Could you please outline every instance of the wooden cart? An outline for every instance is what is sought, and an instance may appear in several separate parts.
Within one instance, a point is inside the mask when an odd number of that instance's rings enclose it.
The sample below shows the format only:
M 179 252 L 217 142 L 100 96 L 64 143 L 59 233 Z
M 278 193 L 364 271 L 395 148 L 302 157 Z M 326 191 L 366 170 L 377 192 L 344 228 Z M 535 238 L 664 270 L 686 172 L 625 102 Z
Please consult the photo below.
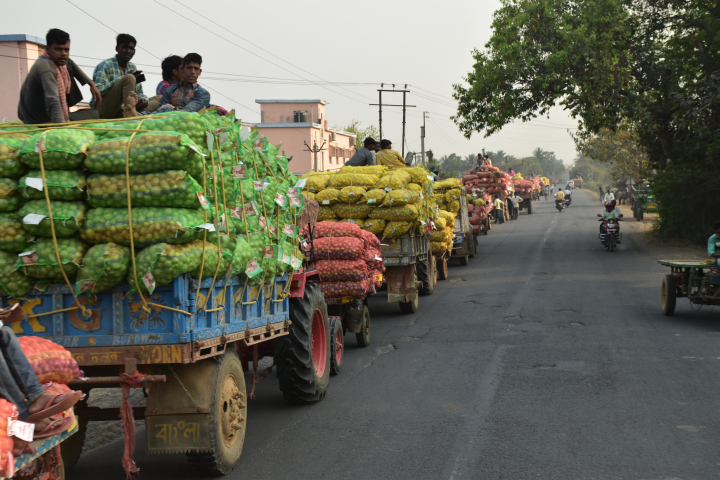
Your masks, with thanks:
M 687 297 L 693 305 L 720 305 L 720 272 L 715 267 L 714 263 L 710 264 L 696 260 L 657 260 L 660 264 L 671 268 L 671 273 L 664 276 L 661 289 L 661 298 L 663 313 L 668 316 L 673 315 L 677 298 Z

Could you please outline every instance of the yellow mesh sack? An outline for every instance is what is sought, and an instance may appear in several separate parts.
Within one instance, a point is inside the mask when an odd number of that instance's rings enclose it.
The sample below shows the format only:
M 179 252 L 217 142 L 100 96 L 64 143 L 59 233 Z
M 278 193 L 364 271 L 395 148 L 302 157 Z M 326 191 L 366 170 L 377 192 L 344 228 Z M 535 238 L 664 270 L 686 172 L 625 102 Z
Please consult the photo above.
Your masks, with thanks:
M 342 174 L 365 174 L 376 175 L 381 176 L 388 172 L 388 168 L 384 166 L 380 165 L 373 165 L 371 166 L 344 166 L 340 168 L 339 173 Z
M 406 221 L 391 221 L 386 223 L 387 224 L 383 233 L 383 238 L 388 239 L 395 239 L 403 235 L 411 228 L 412 224 Z
M 351 223 L 356 224 L 360 226 L 362 226 L 362 225 L 364 221 L 362 220 L 347 218 L 342 218 L 338 220 L 337 219 L 337 223 Z
M 433 186 L 436 190 L 448 188 L 463 188 L 462 182 L 456 178 L 449 178 L 439 182 L 435 182 Z
M 458 201 L 455 200 L 447 204 L 447 209 L 448 211 L 457 213 L 459 211 L 460 205 Z
M 485 200 L 480 198 L 478 199 L 473 200 L 473 204 L 476 206 L 484 206 L 485 204 Z
M 349 186 L 341 189 L 339 193 L 339 201 L 346 204 L 352 204 L 356 203 L 363 198 L 364 193 L 365 195 L 366 189 L 358 186 Z
M 436 230 L 432 231 L 429 238 L 430 238 L 431 242 L 446 242 L 447 240 L 447 234 L 444 229 L 440 230 Z
M 337 220 L 335 213 L 330 206 L 321 206 L 319 207 L 318 218 L 319 221 L 333 221 Z
M 417 219 L 418 215 L 418 211 L 416 207 L 412 205 L 406 205 L 401 207 L 379 207 L 374 209 L 369 215 L 370 218 L 381 218 L 390 221 L 413 221 Z
M 443 218 L 446 220 L 447 224 L 453 224 L 454 226 L 454 222 L 456 215 L 445 210 L 441 209 L 440 209 L 438 213 L 439 218 Z
M 393 190 L 387 193 L 384 198 L 382 206 L 403 206 L 409 204 L 414 204 L 420 198 L 418 194 L 409 190 L 401 189 Z
M 335 174 L 330 182 L 330 187 L 340 188 L 348 186 L 359 186 L 367 188 L 372 188 L 378 183 L 379 175 L 365 174 Z
M 363 229 L 372 233 L 379 237 L 383 234 L 387 223 L 385 219 L 366 219 L 362 225 L 362 229 Z
M 342 218 L 363 219 L 367 218 L 369 213 L 376 209 L 375 205 L 368 205 L 363 203 L 351 204 L 335 203 L 337 204 L 332 205 L 332 209 L 337 217 Z
M 414 167 L 403 167 L 396 170 L 396 172 L 400 171 L 404 171 L 410 173 L 412 177 L 411 180 L 412 183 L 421 184 L 429 184 L 431 180 L 427 177 L 431 174 L 422 166 L 416 166 Z
M 444 242 L 435 242 L 431 241 L 430 243 L 431 247 L 431 250 L 433 254 L 440 254 L 446 251 L 448 251 Z
M 422 186 L 416 183 L 411 183 L 413 182 L 407 184 L 405 188 L 414 192 L 419 193 L 422 191 Z
M 330 172 L 310 172 L 302 176 L 306 179 L 305 191 L 306 190 L 314 192 L 318 192 L 322 190 L 327 187 L 334 173 Z
M 451 203 L 452 201 L 456 201 L 460 199 L 461 191 L 458 189 L 454 188 L 447 191 L 444 196 L 447 203 Z
M 377 188 L 382 188 L 401 189 L 405 187 L 409 182 L 412 177 L 410 173 L 400 170 L 395 170 L 392 174 L 388 174 L 381 177 L 377 183 Z
M 444 217 L 439 217 L 434 220 L 434 221 L 436 229 L 441 230 L 445 229 L 447 225 L 447 221 Z
M 383 189 L 372 189 L 365 192 L 364 196 L 364 200 L 366 204 L 372 204 L 378 206 L 381 204 L 387 192 Z
M 319 202 L 322 205 L 330 205 L 338 202 L 340 191 L 337 189 L 331 188 L 327 188 L 315 194 L 315 200 Z
M 303 196 L 308 199 L 311 200 L 315 200 L 315 198 L 316 194 L 312 192 L 303 191 Z

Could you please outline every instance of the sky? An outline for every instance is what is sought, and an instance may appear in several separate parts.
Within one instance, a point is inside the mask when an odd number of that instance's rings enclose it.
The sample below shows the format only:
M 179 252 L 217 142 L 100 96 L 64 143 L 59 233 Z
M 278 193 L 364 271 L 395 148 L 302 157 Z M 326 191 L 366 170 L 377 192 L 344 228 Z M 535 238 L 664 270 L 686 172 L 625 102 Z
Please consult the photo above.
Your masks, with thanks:
M 27 34 L 43 38 L 49 28 L 61 28 L 71 35 L 71 57 L 89 76 L 97 62 L 114 55 L 116 33 L 131 33 L 138 41 L 134 62 L 146 75 L 145 91 L 153 94 L 160 77 L 160 61 L 168 55 L 196 52 L 203 56 L 203 72 L 198 82 L 211 91 L 212 103 L 236 110 L 237 117 L 247 122 L 260 122 L 260 108 L 255 99 L 321 99 L 327 101 L 326 116 L 330 126 L 343 127 L 358 119 L 364 126 L 378 124 L 378 100 L 377 90 L 383 82 L 386 88 L 403 88 L 407 83 L 407 103 L 417 107 L 408 109 L 406 128 L 407 149 L 419 152 L 423 112 L 427 112 L 425 147 L 438 157 L 454 153 L 464 156 L 474 152 L 502 150 L 518 157 L 530 156 L 535 147 L 553 152 L 568 165 L 575 157 L 575 147 L 569 132 L 576 131 L 577 124 L 562 108 L 554 108 L 548 116 L 528 122 L 515 122 L 489 138 L 477 133 L 468 141 L 449 118 L 457 111 L 452 89 L 473 67 L 472 49 L 481 49 L 490 37 L 493 12 L 501 5 L 499 1 L 366 0 L 362 2 L 315 0 L 228 1 L 144 0 L 128 3 L 99 0 L 0 0 L 0 34 Z M 384 107 L 383 112 L 383 137 L 391 140 L 398 151 L 402 134 L 402 108 Z M 402 103 L 402 94 L 383 94 L 383 103 Z M 84 100 L 91 99 L 87 88 Z

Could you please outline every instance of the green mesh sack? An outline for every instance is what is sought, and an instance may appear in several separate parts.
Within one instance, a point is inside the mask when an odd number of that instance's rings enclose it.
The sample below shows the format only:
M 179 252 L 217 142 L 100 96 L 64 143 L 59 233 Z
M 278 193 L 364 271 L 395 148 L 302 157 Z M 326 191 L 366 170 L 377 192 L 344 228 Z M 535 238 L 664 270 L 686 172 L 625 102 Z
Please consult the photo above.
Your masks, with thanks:
M 267 219 L 263 214 L 261 206 L 257 205 L 257 203 L 252 201 L 244 204 L 238 204 L 235 209 L 231 211 L 231 218 L 235 231 L 242 234 L 258 232 L 266 229 L 267 223 Z
M 215 277 L 220 280 L 224 278 L 226 271 L 230 265 L 231 260 L 231 256 L 227 256 L 221 255 L 217 245 L 206 241 L 205 244 L 204 261 L 202 261 L 202 240 L 201 243 L 201 262 L 197 264 L 196 268 L 189 272 L 193 278 L 197 278 L 200 274 L 202 265 L 202 273 L 200 278 L 210 278 Z M 220 264 L 218 267 L 218 260 Z
M 205 181 L 206 197 L 214 207 L 216 192 L 218 196 L 217 199 L 218 205 L 223 204 L 223 197 L 226 202 L 235 202 L 236 192 L 232 174 L 232 169 L 229 167 L 222 167 L 217 163 L 214 168 L 208 163 L 206 166 L 206 177 Z M 202 183 L 199 183 L 202 189 Z
M 91 130 L 71 129 L 53 129 L 44 134 L 40 131 L 24 141 L 18 155 L 19 160 L 34 169 L 40 169 L 40 152 L 42 152 L 44 170 L 70 170 L 78 167 L 86 157 L 87 150 L 95 140 L 95 136 Z
M 196 229 L 205 223 L 205 215 L 201 210 L 161 207 L 140 207 L 132 209 L 133 230 L 135 247 L 141 248 L 156 243 L 168 243 L 175 244 L 188 242 L 202 237 L 202 230 Z M 80 230 L 80 234 L 83 239 L 91 243 L 121 243 L 126 245 L 130 243 L 128 215 L 127 209 L 100 208 L 93 208 L 87 212 L 85 222 Z
M 29 277 L 39 280 L 44 280 L 52 282 L 63 281 L 63 276 L 58 264 L 52 238 L 38 238 L 28 251 L 23 252 L 18 255 L 15 268 Z M 89 245 L 77 238 L 58 238 L 57 243 L 62 267 L 71 282 L 73 281 Z
M 279 154 L 276 157 L 277 169 L 277 173 L 283 175 L 292 175 L 289 171 L 289 159 L 285 155 Z M 293 182 L 293 186 L 294 184 L 296 182 Z
M 198 209 L 202 207 L 201 199 L 202 189 L 198 182 L 185 171 L 179 170 L 172 170 L 145 174 L 135 174 L 129 176 L 132 207 L 168 207 Z M 101 207 L 118 208 L 127 207 L 127 177 L 123 174 L 92 174 L 88 179 L 88 203 L 93 207 Z
M 233 177 L 234 189 L 236 196 L 236 202 L 241 203 L 245 203 L 251 201 L 256 200 L 256 193 L 254 185 L 255 179 L 255 174 L 251 171 L 247 171 L 247 178 L 241 178 Z
M 148 247 L 140 251 L 136 256 L 136 266 L 137 278 L 140 285 L 140 291 L 151 294 L 155 288 L 166 285 L 172 282 L 174 278 L 198 268 L 201 261 L 203 243 L 200 239 L 182 244 L 159 243 Z M 126 279 L 134 292 L 139 291 L 131 266 Z
M 82 268 L 78 271 L 76 279 L 76 295 L 83 293 L 94 294 L 108 290 L 121 283 L 126 279 L 131 263 L 131 253 L 129 247 L 113 243 L 105 243 L 90 247 L 83 259 Z
M 17 255 L 4 251 L 0 251 L 0 293 L 17 298 L 23 297 L 31 291 L 34 285 L 35 281 L 16 270 Z
M 113 138 L 128 137 L 133 133 L 132 130 L 138 129 L 142 130 L 160 132 L 176 132 L 186 135 L 199 147 L 206 151 L 206 135 L 205 124 L 199 114 L 188 112 L 170 112 L 165 114 L 155 115 L 146 119 L 140 125 L 140 120 L 135 120 L 116 122 L 95 123 L 84 125 L 89 129 L 96 129 L 97 135 L 104 140 Z M 177 167 L 168 167 L 161 169 L 179 168 Z
M 22 219 L 14 215 L 13 216 L 0 216 L 0 250 L 10 252 L 19 253 L 25 251 L 28 246 L 28 242 L 32 241 L 32 236 L 23 229 Z
M 232 267 L 232 274 L 236 275 L 244 272 L 248 264 L 255 256 L 255 252 L 244 236 L 241 235 L 237 237 L 231 263 Z
M 43 190 L 46 186 L 51 200 L 61 200 L 66 201 L 83 200 L 85 196 L 85 191 L 87 184 L 86 176 L 79 170 L 58 170 L 45 172 L 45 183 L 42 179 L 42 175 L 40 170 L 31 170 L 17 182 L 21 197 L 26 200 L 32 200 L 45 199 L 45 195 Z
M 27 165 L 19 161 L 17 157 L 17 152 L 21 147 L 23 139 L 9 138 L 0 135 L 0 178 L 18 178 L 25 174 L 28 169 Z
M 16 212 L 22 205 L 23 201 L 18 190 L 16 181 L 8 178 L 0 178 L 0 213 Z
M 135 136 L 132 140 L 129 153 L 129 173 L 134 174 L 157 172 L 167 170 L 186 170 L 201 183 L 203 172 L 203 158 L 198 147 L 188 136 L 172 132 L 147 132 Z M 95 173 L 126 173 L 126 163 L 127 149 L 130 136 L 102 140 L 95 143 L 89 150 L 85 165 L 89 170 Z
M 53 217 L 53 223 L 56 237 L 71 237 L 77 233 L 81 226 L 86 212 L 88 208 L 84 203 L 80 202 L 51 201 Z M 25 203 L 18 213 L 18 216 L 22 218 L 24 228 L 28 232 L 34 235 L 45 237 L 52 237 L 49 214 L 46 200 L 33 200 Z

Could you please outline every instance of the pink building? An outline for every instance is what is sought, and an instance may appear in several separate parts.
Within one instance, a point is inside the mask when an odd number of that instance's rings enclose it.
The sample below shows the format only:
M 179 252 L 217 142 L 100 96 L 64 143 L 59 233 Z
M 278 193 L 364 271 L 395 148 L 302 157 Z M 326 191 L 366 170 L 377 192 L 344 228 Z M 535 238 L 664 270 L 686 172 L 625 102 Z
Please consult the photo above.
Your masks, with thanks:
M 257 124 L 260 135 L 266 137 L 271 144 L 280 145 L 286 156 L 291 157 L 290 170 L 296 174 L 304 173 L 316 169 L 320 171 L 338 169 L 353 155 L 356 138 L 356 134 L 329 127 L 325 115 L 325 106 L 329 103 L 321 100 L 255 100 L 261 107 L 261 123 Z M 314 154 L 307 149 L 305 142 L 312 149 L 316 143 L 318 149 L 325 143 L 322 150 L 317 153 L 317 169 L 314 165 Z
M 39 56 L 43 54 L 45 47 L 45 39 L 23 34 L 15 35 L 0 35 L 0 121 L 18 120 L 17 111 L 21 87 L 30 69 Z

